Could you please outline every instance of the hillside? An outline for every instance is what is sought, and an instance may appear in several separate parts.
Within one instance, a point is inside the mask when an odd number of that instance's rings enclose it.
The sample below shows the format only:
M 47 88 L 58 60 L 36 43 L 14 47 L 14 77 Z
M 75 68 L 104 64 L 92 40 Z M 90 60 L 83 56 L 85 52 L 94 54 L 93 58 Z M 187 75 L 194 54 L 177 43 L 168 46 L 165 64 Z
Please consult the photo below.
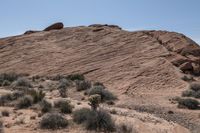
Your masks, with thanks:
M 77 73 L 83 74 L 89 80 L 102 82 L 112 92 L 119 98 L 113 108 L 128 111 L 129 115 L 134 114 L 132 119 L 137 118 L 141 120 L 135 124 L 140 125 L 140 133 L 151 131 L 153 133 L 161 132 L 178 133 L 188 132 L 187 129 L 197 133 L 200 129 L 199 110 L 178 109 L 176 104 L 172 104 L 170 100 L 177 96 L 181 96 L 182 91 L 187 90 L 188 82 L 181 79 L 184 75 L 191 75 L 195 80 L 199 81 L 200 67 L 200 47 L 195 42 L 183 35 L 178 33 L 165 31 L 140 31 L 132 32 L 122 30 L 120 27 L 111 25 L 93 25 L 89 26 L 85 26 L 64 28 L 59 30 L 45 31 L 11 37 L 0 39 L 0 73 L 10 72 L 27 73 L 31 76 L 54 76 L 58 74 L 65 75 Z M 140 119 L 144 115 L 149 115 L 149 121 L 145 118 L 144 122 Z M 7 130 L 13 133 L 16 129 L 11 127 Z M 148 125 L 146 130 L 143 131 L 141 127 Z M 24 127 L 24 131 L 31 132 L 28 128 Z M 158 126 L 154 121 L 159 118 Z M 167 113 L 173 110 L 173 114 Z M 172 121 L 174 125 L 169 122 L 167 121 Z

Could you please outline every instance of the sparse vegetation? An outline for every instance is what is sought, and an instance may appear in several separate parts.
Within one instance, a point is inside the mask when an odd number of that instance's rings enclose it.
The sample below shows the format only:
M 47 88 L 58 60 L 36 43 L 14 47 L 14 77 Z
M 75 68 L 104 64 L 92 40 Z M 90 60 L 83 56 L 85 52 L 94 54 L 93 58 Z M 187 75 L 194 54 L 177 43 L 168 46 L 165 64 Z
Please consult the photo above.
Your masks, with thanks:
M 55 113 L 49 113 L 43 116 L 41 121 L 40 123 L 40 127 L 44 129 L 57 129 L 64 128 L 68 126 L 68 120 L 64 118 L 61 114 Z
M 10 86 L 11 84 L 11 82 L 7 80 L 4 80 L 2 84 L 2 86 Z
M 54 105 L 55 107 L 60 109 L 61 113 L 66 113 L 67 114 L 72 113 L 73 106 L 70 104 L 70 101 L 64 100 L 59 100 L 55 102 Z
M 23 97 L 19 99 L 19 100 L 16 106 L 18 109 L 27 108 L 31 106 L 33 102 L 33 98 L 31 96 L 27 95 Z
M 2 82 L 9 81 L 11 83 L 12 82 L 16 80 L 18 80 L 16 79 L 20 76 L 18 74 L 11 72 L 9 73 L 1 73 L 0 76 L 0 86 L 4 83 Z
M 91 95 L 89 98 L 89 105 L 90 105 L 92 110 L 97 110 L 97 108 L 99 105 L 101 101 L 101 96 L 98 94 L 93 94 L 95 95 Z
M 89 115 L 85 123 L 86 129 L 91 130 L 101 131 L 106 132 L 110 132 L 115 131 L 115 125 L 113 120 L 112 119 L 110 114 L 103 110 L 97 110 L 99 111 L 95 111 Z
M 91 82 L 83 80 L 84 81 L 78 81 L 80 80 L 76 81 L 76 90 L 79 91 L 90 89 L 91 85 Z
M 116 96 L 115 96 L 109 91 L 105 89 L 103 88 L 105 87 L 99 86 L 93 86 L 89 91 L 89 95 L 99 94 L 101 97 L 101 101 L 114 100 L 116 99 Z
M 4 110 L 1 112 L 2 116 L 4 116 L 9 117 L 9 113 L 10 114 L 8 110 Z
M 72 75 L 68 75 L 66 78 L 73 81 L 78 80 L 85 80 L 85 79 L 84 75 L 80 74 L 70 74 Z
M 185 81 L 190 81 L 188 82 L 193 81 L 194 81 L 194 78 L 190 75 L 185 75 L 182 77 L 180 78 Z
M 77 123 L 78 124 L 80 124 L 86 121 L 88 117 L 88 115 L 92 114 L 91 113 L 91 110 L 88 108 L 82 108 L 78 110 L 75 110 L 73 113 L 73 121 Z
M 24 87 L 32 88 L 32 85 L 30 81 L 25 78 L 19 78 L 14 82 L 13 81 L 12 86 L 13 88 Z
M 181 108 L 195 109 L 198 109 L 199 107 L 199 102 L 197 100 L 193 99 L 179 99 L 178 102 L 178 107 Z
M 104 84 L 100 82 L 96 82 L 92 85 L 95 86 L 103 86 L 101 87 L 105 88 Z
M 40 104 L 41 109 L 42 113 L 46 113 L 51 111 L 52 107 L 52 104 L 46 100 L 44 99 L 43 99 Z
M 196 92 L 199 91 L 200 91 L 200 83 L 198 82 L 194 82 L 190 84 L 189 89 L 190 89 Z
M 132 126 L 127 123 L 121 123 L 117 126 L 116 131 L 117 129 L 117 133 L 132 133 L 133 131 L 133 130 Z
M 24 96 L 24 93 L 20 91 L 15 91 L 17 92 L 10 93 L 0 96 L 0 105 L 3 106 L 7 103 L 11 101 L 17 100 L 18 98 Z
M 61 79 L 59 82 L 58 89 L 61 97 L 65 98 L 66 96 L 67 98 L 67 88 L 70 84 L 69 83 L 66 79 Z
M 33 103 L 36 103 L 42 101 L 42 100 L 45 96 L 45 93 L 41 90 L 30 89 L 27 93 L 28 95 L 32 96 L 33 100 Z

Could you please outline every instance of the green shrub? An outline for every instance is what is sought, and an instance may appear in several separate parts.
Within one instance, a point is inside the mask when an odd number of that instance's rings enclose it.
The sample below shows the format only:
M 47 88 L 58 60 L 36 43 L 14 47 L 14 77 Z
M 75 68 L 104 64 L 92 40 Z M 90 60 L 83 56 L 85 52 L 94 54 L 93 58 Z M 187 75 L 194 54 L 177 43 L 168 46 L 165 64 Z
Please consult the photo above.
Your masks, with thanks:
M 67 86 L 68 88 L 70 84 L 68 80 L 65 79 L 61 79 L 59 82 L 58 89 L 61 97 L 65 98 L 67 95 Z
M 67 78 L 68 79 L 73 80 L 71 81 L 80 80 L 84 80 L 85 79 L 84 75 L 80 74 L 70 74 L 72 75 L 68 75 Z
M 16 106 L 18 109 L 27 108 L 31 106 L 33 102 L 33 98 L 31 96 L 27 95 L 23 97 L 19 99 L 19 100 Z
M 59 100 L 55 102 L 54 105 L 55 107 L 60 109 L 61 113 L 66 113 L 67 114 L 72 113 L 73 106 L 70 104 L 70 101 L 64 100 Z
M 15 88 L 20 87 L 25 87 L 32 88 L 32 83 L 31 85 L 30 81 L 25 78 L 18 78 L 15 82 L 14 81 L 12 85 L 14 89 Z
M 9 111 L 8 110 L 4 110 L 1 112 L 2 116 L 10 117 L 9 116 Z
M 40 123 L 40 127 L 44 129 L 57 129 L 64 128 L 68 126 L 68 120 L 66 119 L 61 115 L 57 113 L 49 113 L 43 116 L 41 121 Z
M 183 91 L 182 94 L 183 97 L 189 97 L 200 98 L 200 91 L 196 91 L 196 92 L 192 90 L 185 90 L 187 91 Z
M 77 82 L 76 80 L 76 90 L 79 91 L 90 89 L 91 85 L 92 84 L 88 81 L 83 80 L 83 81 L 78 80 Z
M 115 125 L 113 120 L 112 119 L 110 114 L 103 110 L 98 110 L 100 111 L 94 111 L 88 115 L 88 117 L 85 123 L 86 129 L 89 130 L 93 130 L 106 132 L 110 132 L 115 131 Z
M 44 99 L 43 99 L 40 104 L 41 109 L 42 113 L 46 113 L 51 111 L 52 107 L 52 104 Z
M 14 91 L 16 92 L 6 94 L 1 96 L 0 97 L 0 106 L 3 106 L 7 103 L 11 101 L 17 100 L 19 98 L 25 95 L 24 94 L 24 93 L 20 91 Z
M 93 86 L 89 91 L 89 95 L 99 94 L 101 96 L 101 100 L 104 101 L 111 100 L 115 100 L 116 98 L 116 96 L 115 96 L 109 91 L 105 89 L 103 88 L 105 87 L 99 86 Z
M 2 84 L 2 86 L 10 86 L 11 84 L 11 82 L 7 80 L 4 80 Z
M 93 94 L 95 95 L 91 95 L 88 100 L 89 100 L 89 104 L 91 107 L 92 108 L 90 109 L 97 110 L 97 108 L 99 105 L 101 101 L 101 96 L 98 94 Z
M 197 100 L 191 99 L 179 99 L 178 102 L 178 107 L 181 108 L 195 109 L 198 109 L 199 107 L 199 102 Z
M 86 121 L 88 117 L 88 115 L 90 115 L 92 111 L 88 108 L 80 108 L 82 109 L 75 110 L 73 113 L 73 121 L 77 123 L 78 124 L 80 124 Z
M 99 82 L 96 82 L 92 85 L 95 86 L 103 86 L 101 87 L 106 88 L 103 83 Z
M 37 103 L 41 101 L 43 101 L 41 100 L 45 97 L 45 93 L 41 90 L 30 89 L 27 93 L 28 95 L 32 96 L 33 100 L 33 103 Z
M 190 84 L 189 89 L 190 89 L 196 92 L 196 91 L 200 91 L 200 83 L 198 82 L 194 82 Z

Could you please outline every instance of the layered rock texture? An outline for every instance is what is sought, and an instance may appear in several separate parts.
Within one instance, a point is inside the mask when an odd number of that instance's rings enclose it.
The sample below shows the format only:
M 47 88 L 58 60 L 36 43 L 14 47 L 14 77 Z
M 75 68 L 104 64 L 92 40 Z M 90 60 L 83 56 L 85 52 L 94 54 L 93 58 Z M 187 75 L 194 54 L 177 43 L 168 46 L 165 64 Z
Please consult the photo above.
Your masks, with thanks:
M 45 32 L 32 32 L 29 34 L 0 39 L 0 72 L 10 72 L 27 73 L 34 75 L 48 76 L 59 74 L 63 74 L 80 73 L 85 75 L 88 79 L 103 82 L 114 93 L 119 96 L 119 101 L 116 106 L 123 108 L 126 108 L 139 110 L 144 107 L 150 107 L 145 112 L 156 114 L 160 117 L 167 120 L 176 122 L 194 132 L 199 131 L 200 127 L 197 123 L 199 121 L 197 117 L 199 111 L 194 111 L 194 113 L 177 109 L 176 104 L 171 104 L 170 99 L 176 96 L 180 96 L 181 92 L 186 89 L 188 83 L 182 80 L 181 77 L 186 74 L 194 76 L 195 80 L 199 80 L 197 75 L 200 75 L 200 47 L 195 42 L 183 35 L 178 33 L 165 31 L 141 31 L 131 32 L 122 30 L 120 27 L 113 25 L 94 25 L 66 28 L 62 29 L 62 25 L 57 24 L 46 29 Z M 171 110 L 178 113 L 170 115 L 168 119 L 162 115 Z M 60 30 L 48 30 L 55 27 Z M 160 112 L 154 112 L 150 110 L 160 110 Z M 177 128 L 177 131 L 171 131 L 174 133 L 179 132 Z M 179 118 L 179 120 L 175 120 L 175 118 Z

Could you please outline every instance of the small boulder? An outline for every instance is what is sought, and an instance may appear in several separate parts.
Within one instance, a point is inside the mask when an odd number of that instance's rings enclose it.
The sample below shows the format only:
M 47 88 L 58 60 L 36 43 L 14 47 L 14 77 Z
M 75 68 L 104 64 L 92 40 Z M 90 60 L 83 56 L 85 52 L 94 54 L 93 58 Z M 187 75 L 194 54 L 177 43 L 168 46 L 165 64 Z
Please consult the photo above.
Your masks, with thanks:
M 184 63 L 181 65 L 180 64 L 180 68 L 179 66 L 180 70 L 184 71 L 182 72 L 193 71 L 193 67 L 191 62 L 186 62 Z
M 59 22 L 57 23 L 55 23 L 51 25 L 44 29 L 44 31 L 48 31 L 55 30 L 63 29 L 64 26 L 63 23 Z
M 26 35 L 38 32 L 40 31 L 38 31 L 29 30 L 25 32 L 24 35 Z

